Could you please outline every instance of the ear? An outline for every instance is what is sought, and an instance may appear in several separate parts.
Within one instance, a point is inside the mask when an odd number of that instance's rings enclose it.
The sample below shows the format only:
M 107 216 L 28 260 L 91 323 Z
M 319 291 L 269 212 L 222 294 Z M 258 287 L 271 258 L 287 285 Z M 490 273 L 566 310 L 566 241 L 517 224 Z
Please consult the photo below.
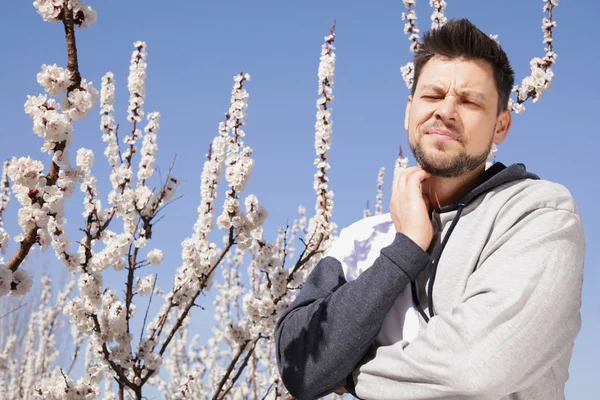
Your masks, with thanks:
M 501 144 L 506 138 L 510 129 L 512 122 L 512 114 L 510 110 L 505 110 L 500 113 L 497 119 L 494 134 L 493 142 L 496 144 Z
M 408 133 L 409 127 L 409 117 L 410 109 L 412 102 L 412 95 L 409 95 L 408 97 L 408 101 L 405 110 L 404 128 Z

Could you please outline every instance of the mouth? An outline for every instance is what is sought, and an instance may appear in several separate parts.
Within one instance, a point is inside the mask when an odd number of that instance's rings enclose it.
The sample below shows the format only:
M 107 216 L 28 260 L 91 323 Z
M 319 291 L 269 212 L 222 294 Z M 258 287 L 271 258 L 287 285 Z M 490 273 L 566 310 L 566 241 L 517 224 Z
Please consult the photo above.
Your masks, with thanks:
M 458 136 L 453 132 L 448 130 L 436 128 L 432 129 L 430 129 L 425 132 L 425 135 L 437 141 L 458 141 Z

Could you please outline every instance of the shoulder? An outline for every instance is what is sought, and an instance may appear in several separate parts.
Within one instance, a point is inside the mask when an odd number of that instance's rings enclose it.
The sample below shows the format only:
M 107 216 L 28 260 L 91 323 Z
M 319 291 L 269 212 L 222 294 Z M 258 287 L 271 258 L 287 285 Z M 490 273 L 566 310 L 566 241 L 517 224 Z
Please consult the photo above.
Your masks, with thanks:
M 507 183 L 496 190 L 472 219 L 482 221 L 480 225 L 489 230 L 482 259 L 485 259 L 502 246 L 506 251 L 513 249 L 515 255 L 531 250 L 532 252 L 537 247 L 546 253 L 546 259 L 557 252 L 572 255 L 573 259 L 581 260 L 585 253 L 585 236 L 583 224 L 575 201 L 569 190 L 563 185 L 546 180 L 526 179 Z
M 379 232 L 383 233 L 388 231 L 393 226 L 393 222 L 389 213 L 386 213 L 361 219 L 342 229 L 340 233 L 340 238 L 345 239 L 362 241 L 372 236 L 373 232 Z
M 331 247 L 328 251 L 328 255 L 335 257 L 339 260 L 346 259 L 348 255 L 353 254 L 358 250 L 362 252 L 366 248 L 373 249 L 377 249 L 389 244 L 395 234 L 395 228 L 389 212 L 385 214 L 377 215 L 361 219 L 347 226 L 340 231 L 339 237 L 334 240 Z
M 539 219 L 548 230 L 555 230 L 560 229 L 568 225 L 581 233 L 583 229 L 581 218 L 577 205 L 570 191 L 564 186 L 558 183 L 546 180 L 525 179 L 511 183 L 498 193 L 498 212 L 495 219 L 495 226 L 510 229 L 518 225 L 531 230 L 533 222 Z
M 528 183 L 526 193 L 532 201 L 542 207 L 552 208 L 577 213 L 577 207 L 574 198 L 568 189 L 564 186 L 555 182 L 544 180 L 533 180 Z
M 538 179 L 524 179 L 519 181 L 515 181 L 504 185 L 504 188 L 498 192 L 500 198 L 504 197 L 506 202 L 503 208 L 527 210 L 531 211 L 545 208 L 569 212 L 576 215 L 580 215 L 575 201 L 569 190 L 564 186 L 558 183 L 546 180 Z

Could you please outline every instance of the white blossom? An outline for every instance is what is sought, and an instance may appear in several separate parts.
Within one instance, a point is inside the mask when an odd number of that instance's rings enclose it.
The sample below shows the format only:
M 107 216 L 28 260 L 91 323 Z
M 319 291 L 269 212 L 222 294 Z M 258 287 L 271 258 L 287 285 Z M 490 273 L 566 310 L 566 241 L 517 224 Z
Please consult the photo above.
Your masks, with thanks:
M 10 165 L 10 160 L 4 160 L 0 184 L 1 186 L 0 191 L 1 189 L 0 198 L 0 228 L 4 222 L 1 216 L 1 214 L 7 207 L 10 202 L 10 180 L 8 173 L 8 169 Z
M 244 202 L 248 220 L 252 229 L 255 229 L 260 226 L 264 223 L 268 216 L 268 212 L 264 206 L 260 204 L 256 195 L 250 195 L 246 197 L 245 202 Z
M 45 21 L 55 23 L 61 12 L 64 4 L 64 0 L 36 0 L 32 3 L 36 9 Z
M 414 82 L 414 63 L 410 62 L 400 68 L 403 79 L 408 89 L 412 89 Z
M 431 25 L 431 29 L 437 29 L 443 26 L 447 22 L 447 18 L 444 14 L 444 10 L 447 5 L 446 1 L 442 0 L 430 0 L 429 2 L 430 6 L 434 8 L 431 18 L 432 23 Z
M 244 145 L 243 138 L 245 134 L 242 128 L 245 124 L 244 120 L 248 103 L 248 93 L 244 87 L 244 83 L 250 75 L 241 73 L 235 76 L 227 119 L 225 124 L 233 136 L 229 140 L 227 147 L 225 161 L 226 168 L 225 175 L 229 189 L 226 194 L 227 198 L 224 202 L 222 214 L 217 219 L 218 226 L 225 231 L 232 227 L 239 236 L 238 244 L 249 245 L 249 233 L 244 230 L 246 217 L 239 214 L 239 203 L 238 196 L 245 188 L 250 178 L 251 172 L 255 161 L 251 158 L 252 149 Z
M 83 148 L 77 149 L 76 164 L 85 174 L 89 174 L 93 165 L 94 161 L 94 155 L 92 150 Z
M 116 234 L 112 232 L 106 231 L 103 237 L 105 248 L 94 255 L 90 262 L 90 266 L 93 271 L 102 271 L 112 266 L 116 270 L 120 270 L 124 268 L 126 264 L 125 260 L 123 257 L 127 252 L 130 245 L 133 241 L 133 237 L 128 231 L 120 234 Z
M 2 296 L 6 295 L 10 292 L 11 288 L 11 284 L 13 280 L 13 274 L 11 270 L 10 269 L 6 268 L 4 264 L 0 264 L 0 296 Z
M 147 244 L 147 239 L 144 237 L 140 237 L 134 241 L 134 246 L 137 248 L 144 248 Z
M 156 266 L 160 264 L 162 262 L 163 258 L 163 252 L 158 249 L 154 249 L 147 253 L 147 259 L 150 264 Z
M 99 97 L 99 93 L 97 89 L 95 89 L 92 82 L 88 82 L 83 78 L 79 87 L 69 92 L 67 100 L 67 104 L 65 107 L 70 117 L 74 120 L 82 120 L 88 115 L 95 105 Z
M 140 210 L 140 214 L 148 217 L 151 213 L 154 205 L 155 200 L 153 197 L 153 191 L 149 187 L 145 185 L 139 184 L 136 188 L 134 192 L 135 203 L 136 209 Z
M 2 254 L 6 254 L 6 249 L 8 245 L 10 240 L 9 241 L 10 237 L 8 233 L 5 229 L 0 227 L 0 251 Z
M 490 151 L 490 152 L 488 155 L 488 160 L 486 161 L 486 165 L 485 169 L 487 170 L 488 169 L 494 164 L 497 151 L 497 145 L 494 143 L 493 142 Z
M 524 102 L 531 97 L 533 103 L 536 103 L 544 92 L 550 88 L 552 79 L 554 74 L 551 67 L 555 62 L 557 56 L 553 49 L 552 29 L 557 26 L 556 21 L 551 19 L 552 13 L 552 9 L 558 5 L 558 1 L 554 0 L 544 0 L 543 12 L 548 12 L 548 17 L 544 17 L 542 21 L 542 30 L 544 34 L 543 43 L 547 46 L 545 49 L 546 53 L 543 58 L 535 57 L 530 62 L 531 74 L 523 79 L 521 83 L 521 87 L 515 86 L 512 91 L 516 93 L 517 101 L 509 100 L 508 109 L 513 111 L 518 114 L 524 113 L 525 109 Z
M 114 333 L 115 336 L 117 336 L 125 334 L 127 329 L 127 324 L 126 320 L 127 314 L 126 308 L 122 302 L 117 300 L 112 303 L 106 312 L 107 317 L 108 321 L 108 326 L 107 331 Z
M 71 378 L 64 376 L 63 372 L 59 371 L 58 367 L 56 367 L 52 381 L 47 387 L 36 389 L 36 393 L 39 398 L 50 400 L 90 400 L 95 398 L 100 394 L 100 390 L 97 384 L 89 377 L 85 376 L 74 382 Z
M 381 168 L 378 174 L 377 181 L 377 191 L 375 209 L 375 215 L 379 215 L 383 213 L 383 204 L 382 206 L 383 198 L 383 186 L 384 182 L 385 168 Z
M 420 31 L 417 25 L 417 17 L 415 11 L 411 8 L 416 4 L 416 0 L 403 0 L 404 5 L 407 9 L 407 13 L 402 13 L 402 20 L 408 20 L 405 24 L 403 29 L 404 33 L 408 35 L 408 38 L 411 43 L 410 47 L 410 51 L 413 52 L 417 49 L 418 45 L 419 33 Z
M 403 173 L 408 167 L 408 158 L 404 157 L 401 154 L 398 159 L 396 161 L 394 171 L 394 177 L 399 173 Z
M 29 157 L 21 157 L 18 159 L 13 157 L 8 168 L 8 175 L 15 185 L 22 186 L 29 189 L 34 189 L 38 187 L 45 186 L 46 180 L 42 173 L 44 166 L 40 161 L 34 160 Z M 13 187 L 13 191 L 20 189 Z
M 318 92 L 322 95 L 317 102 L 317 108 L 315 128 L 315 150 L 317 157 L 314 162 L 317 170 L 314 176 L 314 189 L 317 195 L 315 206 L 315 215 L 309 222 L 310 235 L 313 239 L 312 246 L 322 240 L 328 240 L 336 229 L 336 225 L 331 221 L 334 193 L 329 189 L 327 172 L 330 166 L 327 161 L 331 145 L 332 123 L 331 115 L 332 109 L 328 106 L 334 99 L 332 92 L 334 84 L 335 64 L 336 60 L 333 43 L 336 35 L 332 29 L 330 36 L 325 37 L 325 43 L 322 45 L 318 76 L 319 77 Z
M 151 293 L 154 287 L 155 281 L 155 275 L 152 274 L 139 278 L 136 285 L 135 290 L 139 295 L 146 295 Z
M 43 146 L 43 151 L 49 151 L 53 149 L 55 143 L 66 141 L 68 145 L 72 140 L 72 133 L 73 129 L 69 116 L 62 113 L 60 105 L 53 99 L 48 99 L 46 95 L 40 95 L 38 96 L 28 96 L 28 100 L 25 103 L 25 112 L 30 115 L 33 120 L 33 131 L 48 143 Z
M 158 370 L 162 363 L 162 358 L 159 354 L 155 353 L 151 353 L 146 356 L 146 357 L 144 361 L 147 368 L 151 370 Z
M 98 306 L 101 304 L 103 288 L 103 284 L 102 275 L 98 273 L 82 273 L 78 281 L 79 290 L 83 298 L 93 306 Z
M 10 294 L 14 296 L 21 296 L 27 293 L 31 288 L 33 283 L 30 274 L 26 271 L 22 269 L 19 269 L 12 274 L 12 286 Z
M 509 99 L 509 102 L 508 109 L 513 111 L 518 114 L 523 114 L 525 110 L 525 108 L 524 104 L 519 102 L 515 102 L 511 99 Z
M 82 0 L 70 0 L 73 5 L 73 9 L 74 13 L 77 17 L 76 21 L 76 25 L 81 29 L 89 27 L 96 22 L 97 18 L 97 12 L 90 6 L 80 1 Z
M 61 93 L 65 92 L 70 84 L 69 71 L 61 67 L 59 67 L 55 64 L 51 65 L 42 64 L 41 71 L 37 75 L 37 80 L 47 93 L 52 96 L 56 96 Z
M 128 113 L 128 120 L 131 122 L 141 122 L 144 115 L 143 105 L 145 98 L 145 90 L 146 70 L 147 66 L 146 61 L 147 54 L 146 47 L 146 42 L 138 41 L 133 44 L 136 49 L 132 53 L 128 79 L 128 87 L 130 94 Z
M 92 24 L 96 22 L 97 14 L 93 8 L 79 0 L 68 0 L 67 4 L 68 4 L 73 13 L 75 26 L 82 28 L 88 27 Z M 65 0 L 36 0 L 32 3 L 45 22 L 46 21 L 53 23 L 57 22 L 63 9 L 65 4 Z
M 148 123 L 146 127 L 142 145 L 140 162 L 137 176 L 139 180 L 144 180 L 150 178 L 154 172 L 154 165 L 156 161 L 156 153 L 158 149 L 156 135 L 160 128 L 160 113 L 154 112 L 147 115 Z
M 115 86 L 113 73 L 109 72 L 103 76 L 102 81 L 100 100 L 100 104 L 101 108 L 100 113 L 102 115 L 101 122 L 102 140 L 107 143 L 104 153 L 108 160 L 111 167 L 115 168 L 120 162 L 120 156 L 119 147 L 116 135 L 117 127 L 115 123 L 114 116 Z M 117 189 L 114 185 L 112 189 Z

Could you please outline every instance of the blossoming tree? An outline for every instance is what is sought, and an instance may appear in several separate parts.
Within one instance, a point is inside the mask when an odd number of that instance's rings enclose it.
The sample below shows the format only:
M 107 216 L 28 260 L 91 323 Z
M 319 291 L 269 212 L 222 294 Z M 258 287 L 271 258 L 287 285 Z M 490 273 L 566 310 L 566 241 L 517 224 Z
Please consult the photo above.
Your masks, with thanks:
M 182 243 L 182 258 L 168 291 L 156 288 L 156 275 L 142 273 L 147 265 L 161 265 L 163 252 L 151 246 L 154 226 L 165 207 L 173 201 L 179 181 L 170 173 L 157 187 L 153 187 L 160 119 L 159 112 L 145 113 L 146 43 L 135 42 L 128 77 L 129 102 L 128 111 L 129 133 L 120 141 L 114 116 L 115 80 L 110 71 L 102 78 L 100 91 L 80 74 L 75 29 L 90 27 L 96 20 L 96 11 L 79 0 L 35 0 L 33 4 L 44 21 L 63 24 L 67 48 L 67 67 L 43 64 L 36 78 L 46 93 L 28 97 L 24 110 L 33 120 L 33 132 L 43 140 L 42 151 L 51 157 L 49 171 L 44 173 L 44 163 L 30 157 L 13 158 L 4 164 L 0 202 L 0 250 L 5 254 L 11 237 L 2 226 L 2 216 L 12 193 L 19 203 L 18 224 L 23 233 L 13 236 L 19 247 L 9 260 L 0 264 L 0 296 L 23 296 L 33 285 L 30 275 L 21 267 L 34 247 L 46 250 L 50 245 L 71 276 L 53 301 L 51 279 L 42 278 L 40 299 L 30 315 L 24 341 L 13 334 L 0 343 L 0 398 L 5 399 L 107 399 L 142 398 L 148 385 L 156 386 L 165 399 L 289 398 L 277 374 L 272 336 L 277 318 L 288 306 L 309 272 L 335 239 L 336 225 L 332 220 L 333 195 L 328 182 L 328 156 L 331 145 L 333 88 L 336 58 L 334 53 L 335 23 L 322 45 L 318 75 L 318 93 L 315 129 L 315 212 L 309 219 L 303 206 L 293 224 L 280 228 L 273 243 L 267 239 L 262 226 L 268 214 L 255 195 L 244 195 L 254 163 L 251 148 L 246 145 L 245 123 L 250 75 L 242 72 L 234 76 L 229 109 L 208 149 L 201 176 L 201 196 L 192 233 Z M 96 155 L 91 149 L 79 148 L 72 167 L 69 152 L 74 136 L 74 125 L 88 116 L 99 100 L 102 138 L 105 145 L 104 154 L 110 166 L 111 191 L 103 202 L 93 170 Z M 545 57 L 531 60 L 532 74 L 514 89 L 517 98 L 508 105 L 518 114 L 524 111 L 523 103 L 531 97 L 535 102 L 549 86 L 556 56 L 552 48 L 552 11 L 558 0 L 544 0 L 544 42 L 547 46 Z M 192 312 L 200 295 L 211 288 L 217 291 L 213 335 L 204 346 L 191 334 Z M 84 194 L 83 207 L 82 233 L 74 250 L 66 229 L 65 204 L 77 188 Z M 58 366 L 57 334 L 62 313 L 69 319 L 74 350 L 68 368 Z M 141 296 L 160 297 L 163 302 L 155 316 L 144 314 L 141 332 L 134 332 L 132 322 Z M 419 47 L 414 0 L 404 0 L 411 51 Z M 103 284 L 103 275 L 109 268 L 120 272 L 126 289 L 122 296 Z M 444 24 L 446 1 L 432 1 L 432 30 Z M 382 213 L 384 168 L 379 172 L 375 214 Z M 401 70 L 409 88 L 412 84 L 412 67 L 410 63 Z M 221 206 L 217 201 L 218 185 L 227 185 Z M 408 160 L 400 154 L 395 171 L 406 168 Z M 73 374 L 74 363 L 83 363 L 83 373 Z

